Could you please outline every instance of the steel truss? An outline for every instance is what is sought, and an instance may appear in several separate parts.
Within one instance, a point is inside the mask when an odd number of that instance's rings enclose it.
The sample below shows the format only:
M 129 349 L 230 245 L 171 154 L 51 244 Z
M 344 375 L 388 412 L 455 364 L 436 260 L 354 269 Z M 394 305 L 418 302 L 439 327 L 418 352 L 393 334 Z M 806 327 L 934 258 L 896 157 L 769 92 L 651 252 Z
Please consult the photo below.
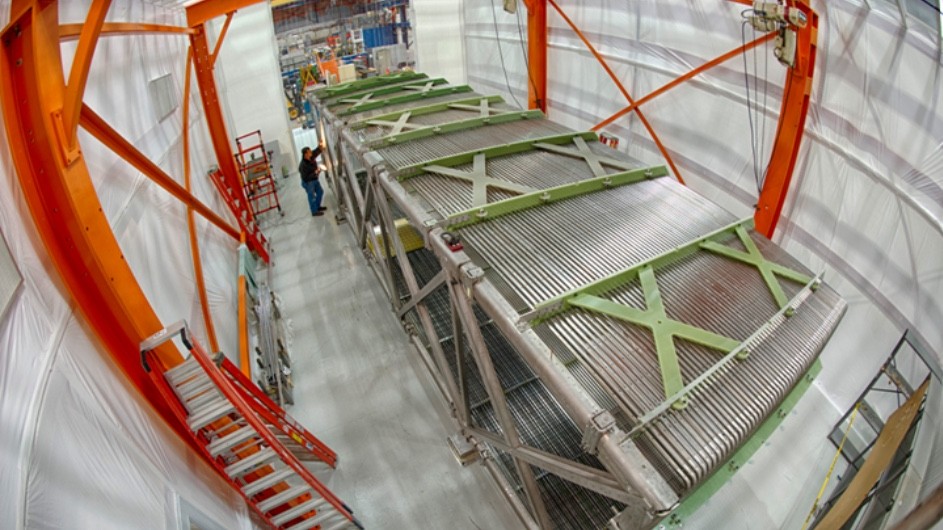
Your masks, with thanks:
M 461 462 L 477 456 L 490 471 L 528 528 L 648 528 L 680 508 L 699 486 L 716 489 L 705 473 L 683 486 L 663 472 L 650 444 L 683 414 L 703 415 L 718 410 L 714 391 L 722 387 L 763 409 L 708 468 L 736 469 L 757 449 L 754 442 L 733 453 L 754 429 L 764 437 L 773 431 L 816 372 L 815 355 L 845 307 L 820 281 L 756 235 L 749 220 L 726 224 L 579 286 L 531 301 L 509 294 L 511 277 L 481 253 L 489 247 L 479 230 L 507 229 L 522 217 L 573 204 L 572 210 L 632 193 L 635 186 L 663 186 L 666 167 L 641 167 L 619 153 L 602 150 L 594 133 L 563 133 L 541 116 L 490 122 L 489 117 L 518 115 L 495 96 L 449 92 L 445 83 L 439 95 L 402 102 L 400 85 L 427 87 L 425 78 L 377 78 L 365 89 L 340 85 L 313 98 L 340 217 L 346 219 L 435 382 L 462 437 L 452 447 L 470 445 L 473 456 L 455 449 Z M 606 379 L 610 365 L 592 366 L 597 359 L 580 352 L 569 361 L 560 354 L 565 345 L 548 339 L 558 324 L 594 312 L 615 325 L 649 329 L 659 347 L 649 354 L 661 359 L 664 388 L 653 405 L 628 416 L 632 401 L 621 396 L 620 382 Z M 706 260 L 739 271 L 768 308 L 763 320 L 751 320 L 749 333 L 720 334 L 681 320 L 670 294 L 659 294 L 676 269 L 693 260 Z M 779 335 L 800 326 L 793 315 L 817 321 L 817 338 L 801 348 L 808 353 L 791 360 L 790 377 L 778 373 L 769 352 Z M 732 389 L 729 377 L 756 362 L 773 371 L 754 383 L 776 386 L 781 394 L 750 396 L 747 388 Z M 675 338 L 720 350 L 712 366 L 691 374 L 688 348 L 674 345 Z M 550 157 L 568 167 L 554 184 L 535 182 L 530 164 Z M 396 223 L 403 218 L 424 237 L 425 249 L 409 252 Z M 647 311 L 610 298 L 614 292 L 636 288 L 649 303 Z M 374 88 L 373 110 L 351 113 Z M 499 166 L 520 164 L 520 179 Z M 573 371 L 574 363 L 584 365 L 593 375 Z M 438 201 L 451 192 L 462 199 Z

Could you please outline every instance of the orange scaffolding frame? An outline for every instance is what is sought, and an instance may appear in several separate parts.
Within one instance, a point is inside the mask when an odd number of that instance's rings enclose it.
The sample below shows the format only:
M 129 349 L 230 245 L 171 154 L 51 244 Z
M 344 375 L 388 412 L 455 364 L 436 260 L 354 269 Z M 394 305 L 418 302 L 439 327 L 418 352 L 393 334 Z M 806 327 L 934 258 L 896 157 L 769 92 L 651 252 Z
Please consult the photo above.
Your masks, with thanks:
M 806 26 L 796 29 L 797 39 L 795 65 L 787 71 L 784 94 L 770 160 L 754 215 L 756 230 L 768 237 L 773 236 L 788 194 L 789 187 L 798 157 L 810 100 L 817 46 L 818 15 L 811 8 L 808 0 L 786 0 L 787 5 L 800 9 L 808 17 Z M 651 125 L 641 111 L 641 106 L 702 73 L 775 37 L 775 32 L 767 34 L 701 65 L 639 99 L 633 99 L 620 80 L 584 34 L 554 0 L 524 0 L 528 13 L 528 54 L 531 84 L 529 91 L 529 108 L 547 111 L 547 5 L 551 6 L 582 41 L 604 69 L 628 102 L 627 106 L 593 127 L 597 131 L 629 113 L 634 112 L 648 132 L 659 150 L 680 182 L 684 182 L 677 167 Z M 728 0 L 737 3 L 752 7 L 750 0 Z

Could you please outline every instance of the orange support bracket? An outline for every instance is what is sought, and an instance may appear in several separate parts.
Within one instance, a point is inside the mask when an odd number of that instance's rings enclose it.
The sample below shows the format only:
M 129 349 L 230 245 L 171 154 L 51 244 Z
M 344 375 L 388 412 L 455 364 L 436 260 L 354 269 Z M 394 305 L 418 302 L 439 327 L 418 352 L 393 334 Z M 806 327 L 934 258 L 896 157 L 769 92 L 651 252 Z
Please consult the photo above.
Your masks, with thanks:
M 230 26 L 234 13 L 235 12 L 230 12 L 226 14 L 226 18 L 223 27 L 222 27 L 213 51 L 211 55 L 210 60 L 211 64 L 215 65 L 217 58 L 223 42 Z
M 772 237 L 782 212 L 798 156 L 810 102 L 817 47 L 818 15 L 810 6 L 807 0 L 797 0 L 793 4 L 807 16 L 807 25 L 802 28 L 796 28 L 797 40 L 795 65 L 787 73 L 779 120 L 770 160 L 754 216 L 756 230 L 768 237 Z
M 72 63 L 61 116 L 64 135 L 64 146 L 73 152 L 67 158 L 73 158 L 77 141 L 76 137 L 83 98 L 90 70 L 92 60 L 103 25 L 105 17 L 111 5 L 111 0 L 95 0 L 90 7 L 86 20 L 81 29 L 77 48 Z
M 111 36 L 121 36 L 139 34 L 146 34 L 165 35 L 175 34 L 188 35 L 196 32 L 190 28 L 184 27 L 139 23 L 106 23 L 101 26 L 100 37 Z M 77 39 L 80 35 L 85 25 L 83 24 L 64 24 L 59 26 L 59 38 L 63 41 L 68 41 Z

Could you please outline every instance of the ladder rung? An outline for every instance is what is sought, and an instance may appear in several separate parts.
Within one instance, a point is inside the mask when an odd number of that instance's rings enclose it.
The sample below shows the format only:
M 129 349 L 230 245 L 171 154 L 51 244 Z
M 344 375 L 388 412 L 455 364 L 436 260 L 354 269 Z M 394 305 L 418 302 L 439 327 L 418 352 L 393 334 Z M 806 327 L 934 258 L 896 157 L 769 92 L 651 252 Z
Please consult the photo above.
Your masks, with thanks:
M 256 504 L 261 512 L 267 512 L 304 494 L 311 493 L 314 498 L 314 491 L 306 484 L 289 488 L 270 497 Z
M 191 411 L 197 410 L 203 407 L 209 402 L 219 398 L 222 395 L 217 391 L 210 390 L 185 403 L 187 408 L 187 409 Z
M 198 394 L 216 386 L 210 377 L 203 375 L 205 376 L 192 378 L 186 382 L 176 386 L 176 393 L 183 401 L 188 401 Z
M 247 440 L 258 434 L 251 426 L 247 425 L 231 433 L 217 439 L 210 443 L 207 448 L 211 455 L 215 457 L 234 446 Z
M 183 380 L 190 377 L 202 368 L 192 355 L 181 364 L 165 372 L 165 379 L 175 386 Z
M 188 420 L 188 424 L 192 431 L 196 432 L 210 423 L 235 410 L 233 404 L 223 397 L 219 397 L 218 399 L 211 401 L 202 407 L 193 411 Z
M 267 447 L 226 467 L 224 472 L 231 477 L 235 477 L 243 475 L 256 467 L 277 456 L 273 449 Z
M 310 511 L 318 509 L 319 504 L 325 503 L 323 499 L 317 498 L 319 499 L 312 499 L 302 504 L 275 516 L 272 519 L 272 523 L 277 526 L 280 526 L 285 523 L 301 516 Z
M 251 497 L 271 487 L 280 482 L 282 482 L 288 478 L 296 475 L 295 471 L 289 467 L 274 471 L 244 486 L 242 490 L 247 497 Z
M 329 519 L 339 517 L 344 520 L 336 522 L 338 523 L 330 528 L 339 530 L 347 526 L 350 522 L 338 512 L 330 508 L 326 518 L 322 519 L 323 512 L 317 516 L 302 521 L 295 525 L 291 526 L 288 530 L 307 530 L 321 524 L 324 529 L 323 523 L 327 523 Z

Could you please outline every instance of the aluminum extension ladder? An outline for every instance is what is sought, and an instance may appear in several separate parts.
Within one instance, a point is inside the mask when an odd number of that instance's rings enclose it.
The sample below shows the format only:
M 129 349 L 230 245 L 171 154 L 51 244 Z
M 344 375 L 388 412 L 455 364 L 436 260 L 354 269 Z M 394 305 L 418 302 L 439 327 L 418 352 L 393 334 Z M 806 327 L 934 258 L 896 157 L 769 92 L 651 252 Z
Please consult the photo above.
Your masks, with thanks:
M 141 344 L 142 361 L 152 380 L 179 420 L 187 426 L 191 439 L 223 478 L 245 498 L 252 511 L 271 528 L 282 530 L 345 530 L 363 527 L 346 505 L 321 483 L 300 461 L 314 461 L 317 465 L 334 468 L 338 457 L 334 452 L 294 420 L 240 372 L 221 352 L 211 357 L 193 338 L 185 322 L 181 321 L 151 336 Z M 166 368 L 155 350 L 178 335 L 191 354 L 184 362 L 170 369 Z

